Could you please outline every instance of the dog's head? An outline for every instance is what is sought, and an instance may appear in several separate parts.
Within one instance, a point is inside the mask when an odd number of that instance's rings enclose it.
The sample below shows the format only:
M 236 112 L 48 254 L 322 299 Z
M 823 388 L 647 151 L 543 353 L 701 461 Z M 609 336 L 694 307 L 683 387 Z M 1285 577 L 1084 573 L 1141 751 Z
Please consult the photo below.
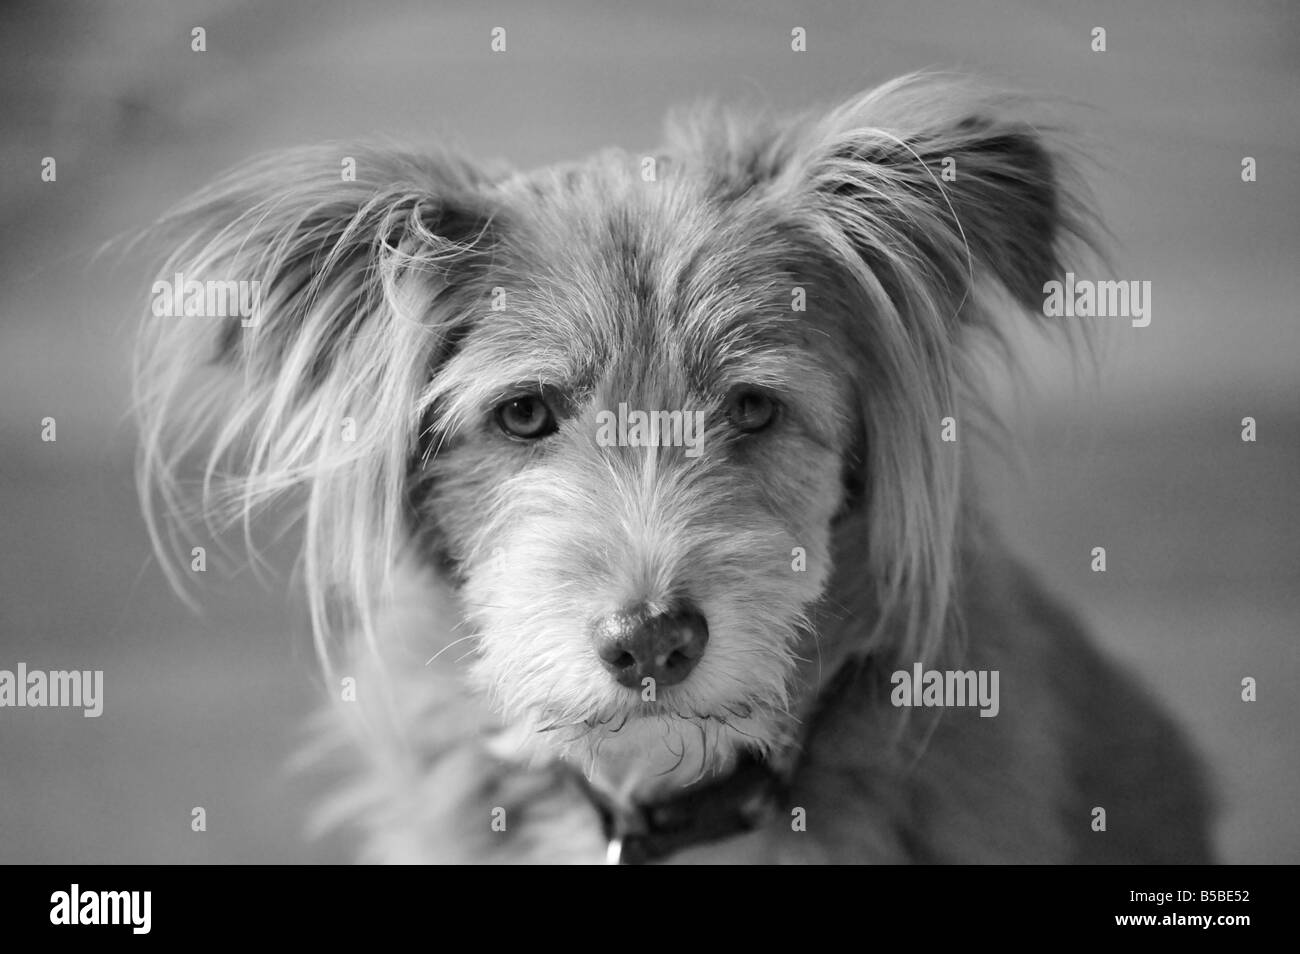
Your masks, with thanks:
M 970 335 L 988 325 L 990 291 L 1033 309 L 1073 221 L 1058 159 L 1038 131 L 957 86 L 911 77 L 857 98 L 831 113 L 781 124 L 703 113 L 675 129 L 662 153 L 644 157 L 615 153 L 529 175 L 489 176 L 460 161 L 328 148 L 278 156 L 230 175 L 163 223 L 180 233 L 165 279 L 260 282 L 248 319 L 156 317 L 140 378 L 146 492 L 179 505 L 174 465 L 215 421 L 207 475 L 234 474 L 224 486 L 237 513 L 294 488 L 305 489 L 306 571 L 318 633 L 331 626 L 330 602 L 352 611 L 349 624 L 363 633 L 392 564 L 408 554 L 437 567 L 458 590 L 473 648 L 471 675 L 533 752 L 565 757 L 614 786 L 676 785 L 728 764 L 741 748 L 769 751 L 788 741 L 823 652 L 842 628 L 827 621 L 853 613 L 854 650 L 886 649 L 920 659 L 941 635 L 953 578 L 958 459 L 941 434 L 957 403 Z

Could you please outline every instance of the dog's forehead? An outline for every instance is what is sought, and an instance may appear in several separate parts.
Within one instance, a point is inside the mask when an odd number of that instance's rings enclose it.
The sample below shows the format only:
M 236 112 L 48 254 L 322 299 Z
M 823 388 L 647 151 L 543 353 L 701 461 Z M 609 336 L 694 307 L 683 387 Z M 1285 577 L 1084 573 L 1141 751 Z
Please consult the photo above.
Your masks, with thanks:
M 812 331 L 796 305 L 800 292 L 794 266 L 799 250 L 790 228 L 778 215 L 756 203 L 725 201 L 711 195 L 703 181 L 669 171 L 647 181 L 629 159 L 588 170 L 570 170 L 530 184 L 529 199 L 515 228 L 507 230 L 500 262 L 501 309 L 489 317 L 486 337 L 496 348 L 527 356 L 568 383 L 583 386 L 612 375 L 633 379 L 651 377 L 697 391 L 715 387 L 732 377 L 751 379 L 788 370 L 790 353 L 806 343 Z

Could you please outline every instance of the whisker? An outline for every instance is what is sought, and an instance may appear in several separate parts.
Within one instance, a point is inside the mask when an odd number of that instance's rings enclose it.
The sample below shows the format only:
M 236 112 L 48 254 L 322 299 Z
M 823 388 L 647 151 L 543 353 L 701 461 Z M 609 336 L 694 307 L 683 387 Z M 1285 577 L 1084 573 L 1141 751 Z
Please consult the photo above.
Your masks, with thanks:
M 444 652 L 458 644 L 467 640 L 476 638 L 479 634 L 473 633 L 457 639 L 449 643 L 437 652 L 424 664 L 427 667 L 440 657 Z

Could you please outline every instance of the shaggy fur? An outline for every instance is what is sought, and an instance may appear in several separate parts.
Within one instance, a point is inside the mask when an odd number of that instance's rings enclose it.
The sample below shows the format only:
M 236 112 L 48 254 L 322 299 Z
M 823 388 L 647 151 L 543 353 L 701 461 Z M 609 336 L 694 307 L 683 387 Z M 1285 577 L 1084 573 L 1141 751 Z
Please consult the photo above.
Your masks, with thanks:
M 262 505 L 286 497 L 303 520 L 305 582 L 316 638 L 331 679 L 355 678 L 358 700 L 333 706 L 323 743 L 349 742 L 364 766 L 325 813 L 366 831 L 366 858 L 397 861 L 602 861 L 607 843 L 586 784 L 624 802 L 650 803 L 730 770 L 743 750 L 766 760 L 789 784 L 775 818 L 754 832 L 681 851 L 678 861 L 1195 861 L 1207 857 L 1205 800 L 1192 757 L 1168 718 L 1090 647 L 1077 626 L 1004 552 L 961 487 L 962 444 L 940 441 L 941 419 L 956 417 L 964 440 L 980 417 L 974 355 L 1012 311 L 1041 311 L 1042 288 L 1083 233 L 1085 203 L 1051 134 L 1024 121 L 1024 105 L 937 77 L 904 77 L 825 113 L 779 122 L 704 110 L 673 125 L 648 179 L 642 158 L 618 152 L 525 175 L 488 174 L 457 158 L 334 146 L 274 156 L 232 173 L 159 224 L 173 251 L 161 275 L 263 282 L 252 328 L 230 319 L 151 318 L 139 369 L 142 496 L 158 546 L 193 540 L 186 516 L 250 525 Z M 686 603 L 708 620 L 708 645 L 689 677 L 649 700 L 613 680 L 593 651 L 593 626 L 630 605 L 659 614 Z M 995 719 L 968 709 L 908 710 L 890 705 L 890 674 L 914 664 L 1001 672 L 1002 704 Z M 628 407 L 704 412 L 703 454 L 674 447 L 608 447 L 597 441 L 599 412 Z M 495 411 L 524 394 L 552 409 L 558 430 L 534 441 L 503 434 Z M 737 388 L 775 402 L 771 426 L 748 434 L 729 415 Z M 356 158 L 356 181 L 339 181 L 342 156 Z M 1108 831 L 1092 831 L 1092 807 L 1106 808 Z M 806 810 L 807 831 L 792 831 L 792 809 Z

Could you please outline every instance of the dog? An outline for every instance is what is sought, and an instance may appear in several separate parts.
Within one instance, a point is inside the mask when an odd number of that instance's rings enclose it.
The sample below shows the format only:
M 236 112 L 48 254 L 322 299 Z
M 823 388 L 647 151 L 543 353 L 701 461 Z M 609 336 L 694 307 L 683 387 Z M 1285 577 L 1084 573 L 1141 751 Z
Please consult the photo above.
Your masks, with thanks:
M 704 107 L 671 120 L 664 149 L 643 157 L 616 151 L 525 175 L 447 155 L 336 145 L 277 154 L 238 169 L 157 222 L 176 283 L 256 283 L 244 320 L 190 314 L 149 318 L 136 371 L 142 505 L 160 554 L 241 523 L 249 534 L 279 511 L 302 521 L 304 589 L 330 695 L 318 748 L 350 752 L 356 767 L 316 815 L 317 824 L 356 827 L 363 861 L 644 863 L 1201 862 L 1209 859 L 1210 800 L 1198 761 L 1177 727 L 1138 684 L 1095 650 L 1076 621 L 1000 543 L 963 476 L 982 409 L 979 356 L 1010 321 L 1042 316 L 1043 288 L 1092 245 L 1091 206 L 1063 136 L 1029 120 L 1027 102 L 943 75 L 907 75 L 825 111 L 781 120 Z

